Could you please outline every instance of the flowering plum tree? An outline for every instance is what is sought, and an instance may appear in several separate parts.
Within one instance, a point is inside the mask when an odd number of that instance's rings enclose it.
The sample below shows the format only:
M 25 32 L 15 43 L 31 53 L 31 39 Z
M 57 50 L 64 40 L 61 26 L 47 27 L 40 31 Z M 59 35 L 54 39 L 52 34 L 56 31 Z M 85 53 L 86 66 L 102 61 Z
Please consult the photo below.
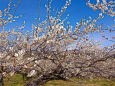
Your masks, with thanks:
M 69 80 L 70 80 L 70 77 L 80 76 L 83 77 L 88 77 L 88 75 L 92 75 L 94 77 L 107 77 L 111 75 L 115 75 L 113 71 L 115 67 L 115 58 L 115 54 L 109 54 L 114 51 L 114 45 L 112 46 L 113 47 L 100 49 L 99 46 L 98 42 L 94 42 L 94 40 L 90 40 L 88 39 L 89 33 L 94 33 L 103 31 L 101 24 L 98 26 L 95 24 L 99 21 L 98 20 L 103 18 L 103 17 L 102 13 L 100 13 L 98 18 L 92 19 L 90 16 L 87 20 L 81 19 L 80 21 L 76 26 L 74 30 L 75 31 L 72 31 L 73 27 L 71 25 L 65 26 L 64 24 L 64 20 L 61 20 L 61 16 L 70 4 L 72 0 L 67 0 L 65 5 L 61 10 L 58 15 L 54 17 L 50 15 L 50 5 L 52 1 L 48 1 L 48 5 L 46 6 L 48 14 L 47 19 L 40 23 L 39 22 L 39 16 L 38 18 L 37 25 L 33 24 L 32 27 L 32 32 L 25 33 L 24 34 L 22 29 L 23 29 L 25 25 L 25 21 L 24 24 L 20 27 L 16 27 L 16 29 L 13 29 L 8 31 L 4 28 L 6 24 L 13 22 L 17 17 L 15 15 L 16 10 L 21 0 L 19 0 L 18 4 L 15 8 L 13 15 L 11 15 L 10 10 L 13 10 L 10 8 L 11 2 L 10 0 L 10 2 L 7 9 L 4 10 L 4 12 L 0 11 L 0 25 L 1 29 L 0 34 L 0 73 L 1 77 L 0 78 L 1 86 L 3 85 L 3 77 L 7 77 L 7 74 L 13 75 L 16 73 L 22 74 L 27 76 L 28 77 L 34 77 L 24 86 L 35 86 L 40 85 L 50 80 L 56 79 Z M 113 7 L 115 2 L 111 1 L 107 3 L 105 0 L 101 3 L 97 0 L 97 4 L 95 5 L 91 4 L 89 0 L 87 4 L 94 9 L 100 9 L 105 13 L 114 17 Z M 76 48 L 71 50 L 68 50 L 69 45 L 73 44 L 76 43 Z M 108 7 L 108 6 L 111 6 L 110 11 Z M 108 72 L 106 68 L 110 69 Z M 111 29 L 111 31 L 115 31 L 115 30 Z M 112 61 L 112 66 L 111 64 Z

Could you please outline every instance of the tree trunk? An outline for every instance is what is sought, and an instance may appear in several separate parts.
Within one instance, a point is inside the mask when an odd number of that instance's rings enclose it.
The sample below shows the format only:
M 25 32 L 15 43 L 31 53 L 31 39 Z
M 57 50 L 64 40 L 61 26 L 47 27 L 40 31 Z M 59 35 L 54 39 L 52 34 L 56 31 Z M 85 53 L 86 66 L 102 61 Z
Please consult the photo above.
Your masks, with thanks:
M 57 76 L 50 74 L 46 75 L 43 75 L 33 80 L 31 80 L 24 86 L 38 86 L 42 85 L 51 80 L 60 80 L 58 79 L 62 80 L 66 80 L 64 78 L 56 75 Z
M 67 80 L 62 76 L 61 75 L 63 72 L 64 71 L 57 68 L 56 70 L 51 73 L 47 73 L 43 75 L 42 75 L 39 77 L 33 80 L 31 80 L 24 86 L 40 86 L 47 82 L 51 80 Z
M 1 72 L 0 74 L 0 86 L 4 86 L 3 80 L 3 76 Z

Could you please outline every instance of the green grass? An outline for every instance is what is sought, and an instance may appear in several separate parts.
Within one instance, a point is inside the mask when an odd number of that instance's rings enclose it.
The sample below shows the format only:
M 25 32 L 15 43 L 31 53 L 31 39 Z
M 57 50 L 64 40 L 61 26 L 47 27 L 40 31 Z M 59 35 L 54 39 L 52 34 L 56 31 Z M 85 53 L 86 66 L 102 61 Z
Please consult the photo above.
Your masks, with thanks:
M 113 81 L 108 80 L 104 79 L 90 79 L 84 80 L 82 79 L 72 78 L 73 81 L 80 82 L 78 83 L 69 82 L 60 80 L 57 81 L 55 80 L 47 82 L 45 86 L 115 86 L 115 82 Z
M 80 83 L 76 83 L 67 81 L 57 80 L 53 80 L 48 82 L 43 86 L 115 86 L 115 81 L 108 80 L 104 79 L 84 79 L 72 78 L 73 81 L 78 82 Z M 25 77 L 25 80 L 23 80 L 23 76 L 19 74 L 14 75 L 16 76 L 8 77 L 10 79 L 5 78 L 4 81 L 5 86 L 24 86 L 24 84 L 28 81 Z
M 9 76 L 6 78 L 4 78 L 4 85 L 7 86 L 24 86 L 24 85 L 27 81 L 27 79 L 23 80 L 23 76 L 20 74 L 16 74 L 16 75 L 11 77 Z

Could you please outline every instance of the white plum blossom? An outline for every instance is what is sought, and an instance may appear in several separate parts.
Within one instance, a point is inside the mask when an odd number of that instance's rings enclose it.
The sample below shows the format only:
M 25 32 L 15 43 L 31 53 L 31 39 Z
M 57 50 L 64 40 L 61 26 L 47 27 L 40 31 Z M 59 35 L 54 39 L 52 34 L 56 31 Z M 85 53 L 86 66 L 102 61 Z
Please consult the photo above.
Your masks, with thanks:
M 31 77 L 37 74 L 37 71 L 36 70 L 32 70 L 28 73 L 27 77 Z

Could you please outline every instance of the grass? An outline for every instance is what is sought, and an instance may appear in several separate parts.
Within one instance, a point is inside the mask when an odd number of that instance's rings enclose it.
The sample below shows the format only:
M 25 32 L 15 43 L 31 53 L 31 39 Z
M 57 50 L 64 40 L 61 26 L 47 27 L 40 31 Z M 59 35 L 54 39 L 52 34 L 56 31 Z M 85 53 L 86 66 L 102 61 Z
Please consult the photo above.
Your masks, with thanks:
M 87 79 L 83 80 L 85 79 L 72 78 L 72 80 L 78 82 L 82 82 L 80 83 L 76 83 L 67 81 L 57 80 L 53 80 L 48 82 L 43 86 L 115 86 L 115 81 L 108 80 L 104 79 Z M 7 86 L 24 86 L 24 84 L 28 81 L 25 77 L 25 80 L 23 80 L 23 76 L 19 74 L 14 75 L 16 76 L 8 77 L 10 79 L 4 78 L 4 85 Z
M 9 76 L 6 78 L 4 78 L 4 85 L 7 86 L 24 86 L 24 85 L 27 81 L 27 79 L 23 80 L 23 76 L 20 74 L 16 74 L 16 75 L 11 77 Z
M 58 80 L 59 81 L 55 80 L 47 82 L 45 86 L 115 86 L 115 82 L 110 80 L 102 79 L 88 79 L 86 80 L 82 79 L 72 78 L 73 81 L 79 82 L 80 83 L 75 83 L 66 81 Z

